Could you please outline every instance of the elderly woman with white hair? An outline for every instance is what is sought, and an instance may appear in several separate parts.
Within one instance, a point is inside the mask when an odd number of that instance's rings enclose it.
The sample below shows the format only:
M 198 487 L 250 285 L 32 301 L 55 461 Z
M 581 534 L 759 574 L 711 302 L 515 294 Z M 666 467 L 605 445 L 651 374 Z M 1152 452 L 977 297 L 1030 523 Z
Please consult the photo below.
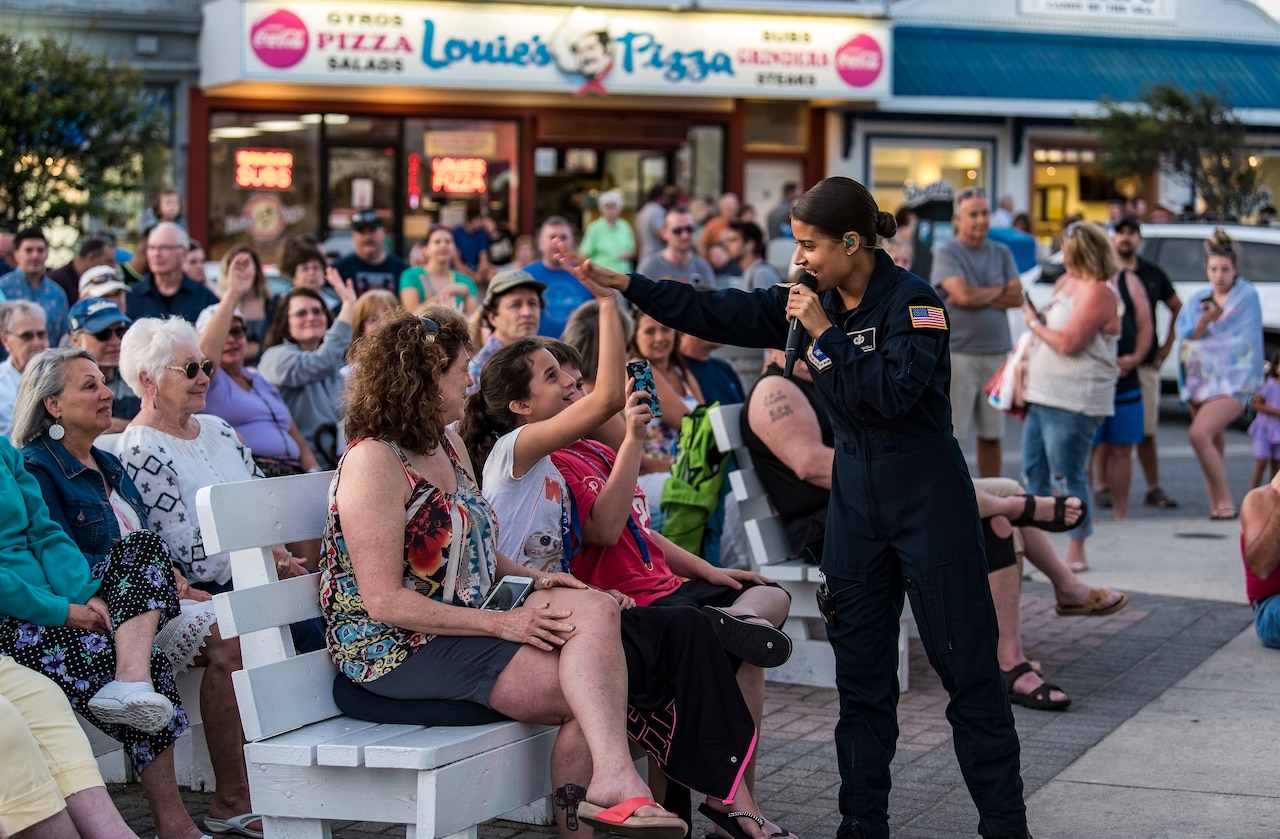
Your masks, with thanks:
M 98 438 L 111 427 L 113 395 L 92 355 L 82 349 L 54 348 L 33 358 L 23 378 L 14 419 L 13 443 L 21 448 L 27 470 L 36 480 L 52 520 L 71 537 L 79 551 L 74 560 L 96 576 L 122 546 L 150 540 L 163 552 L 165 573 L 156 577 L 168 596 L 180 597 L 180 613 L 171 615 L 146 646 L 158 648 L 173 673 L 182 672 L 194 666 L 206 668 L 200 690 L 200 704 L 216 787 L 205 826 L 213 829 L 250 830 L 259 817 L 251 813 L 241 731 L 231 674 L 242 667 L 238 641 L 220 637 L 209 593 L 190 588 L 179 570 L 170 571 L 170 552 L 164 542 L 143 528 L 150 517 L 147 505 L 118 458 L 94 445 Z M 163 833 L 180 836 L 192 827 L 170 768 L 153 775 L 143 774 L 144 786 Z M 145 743 L 125 739 L 136 762 L 145 766 L 145 756 L 163 751 L 181 729 L 178 717 L 168 725 L 167 737 L 152 737 Z
M 629 223 L 620 216 L 623 204 L 621 194 L 615 190 L 608 190 L 600 195 L 596 201 L 601 215 L 587 226 L 580 247 L 581 253 L 607 268 L 623 273 L 629 273 L 633 268 L 633 261 L 636 255 L 636 244 L 633 231 Z
M 263 475 L 231 426 L 220 418 L 203 412 L 215 363 L 203 354 L 198 334 L 188 321 L 174 317 L 166 319 L 147 318 L 137 319 L 121 343 L 120 373 L 142 401 L 142 409 L 121 436 L 122 461 L 149 509 L 147 527 L 168 542 L 182 571 L 192 585 L 214 594 L 231 588 L 231 570 L 228 553 L 206 554 L 195 510 L 195 493 L 204 486 L 249 480 Z M 282 547 L 276 549 L 277 569 L 281 577 L 307 573 L 301 562 Z

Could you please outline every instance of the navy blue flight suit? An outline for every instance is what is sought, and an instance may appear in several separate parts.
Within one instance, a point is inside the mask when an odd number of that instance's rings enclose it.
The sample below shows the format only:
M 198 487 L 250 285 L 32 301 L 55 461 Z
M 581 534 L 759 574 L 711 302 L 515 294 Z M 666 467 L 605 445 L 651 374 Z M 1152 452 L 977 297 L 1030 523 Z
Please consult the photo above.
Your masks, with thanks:
M 910 600 L 928 658 L 951 697 L 947 709 L 958 761 L 980 815 L 979 830 L 984 837 L 1021 835 L 1026 827 L 1017 733 L 996 656 L 998 628 L 990 593 L 983 538 L 972 480 L 953 433 L 948 393 L 950 373 L 948 331 L 942 302 L 927 282 L 899 268 L 881 251 L 862 302 L 847 313 L 837 290 L 822 294 L 822 303 L 833 325 L 814 342 L 805 333 L 802 351 L 835 430 L 835 456 L 822 571 L 835 598 L 838 624 L 827 631 L 835 653 L 841 708 L 835 735 L 840 774 L 841 836 L 888 837 L 889 766 L 896 749 L 898 684 L 896 641 L 904 591 Z M 782 348 L 786 340 L 786 288 L 703 292 L 678 282 L 657 282 L 633 274 L 626 298 L 658 321 L 708 340 L 743 346 Z

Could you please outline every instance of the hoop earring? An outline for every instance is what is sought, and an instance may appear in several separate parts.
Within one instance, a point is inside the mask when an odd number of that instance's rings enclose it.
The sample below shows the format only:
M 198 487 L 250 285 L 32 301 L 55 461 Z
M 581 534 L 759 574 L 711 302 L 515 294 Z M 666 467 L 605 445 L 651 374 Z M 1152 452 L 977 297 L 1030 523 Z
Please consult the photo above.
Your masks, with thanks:
M 65 435 L 65 429 L 60 423 L 59 419 L 55 418 L 54 423 L 47 429 L 47 433 L 50 438 L 55 441 L 59 441 L 63 439 Z

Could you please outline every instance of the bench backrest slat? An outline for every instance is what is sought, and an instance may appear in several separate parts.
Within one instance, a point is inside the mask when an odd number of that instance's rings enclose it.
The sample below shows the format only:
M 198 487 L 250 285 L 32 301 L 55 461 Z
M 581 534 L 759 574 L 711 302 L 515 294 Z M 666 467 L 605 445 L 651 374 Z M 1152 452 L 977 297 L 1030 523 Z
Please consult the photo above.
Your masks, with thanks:
M 221 634 L 226 638 L 235 637 L 262 630 L 294 623 L 319 616 L 318 588 L 319 574 L 309 574 L 280 581 L 270 586 L 263 585 L 240 588 L 217 596 L 217 613 Z
M 206 552 L 210 554 L 298 541 L 318 537 L 322 532 L 327 512 L 327 492 L 334 472 L 322 472 L 270 479 L 215 485 L 197 491 L 196 505 Z
M 261 666 L 233 672 L 233 679 L 245 734 L 249 740 L 257 740 L 290 731 L 341 714 L 332 697 L 333 679 L 336 671 L 327 651 L 322 649 Z M 288 685 L 288 691 L 281 691 L 281 685 Z

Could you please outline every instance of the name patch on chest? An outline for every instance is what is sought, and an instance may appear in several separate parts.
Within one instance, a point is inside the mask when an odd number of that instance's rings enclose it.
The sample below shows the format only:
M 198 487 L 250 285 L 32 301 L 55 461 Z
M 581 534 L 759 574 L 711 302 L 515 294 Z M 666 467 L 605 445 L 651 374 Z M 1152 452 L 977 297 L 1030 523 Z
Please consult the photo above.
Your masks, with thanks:
M 939 307 L 915 305 L 909 307 L 909 317 L 913 328 L 930 328 L 948 330 L 948 327 L 943 309 Z
M 847 333 L 853 344 L 864 352 L 870 352 L 875 350 L 876 342 L 875 328 L 872 327 Z

